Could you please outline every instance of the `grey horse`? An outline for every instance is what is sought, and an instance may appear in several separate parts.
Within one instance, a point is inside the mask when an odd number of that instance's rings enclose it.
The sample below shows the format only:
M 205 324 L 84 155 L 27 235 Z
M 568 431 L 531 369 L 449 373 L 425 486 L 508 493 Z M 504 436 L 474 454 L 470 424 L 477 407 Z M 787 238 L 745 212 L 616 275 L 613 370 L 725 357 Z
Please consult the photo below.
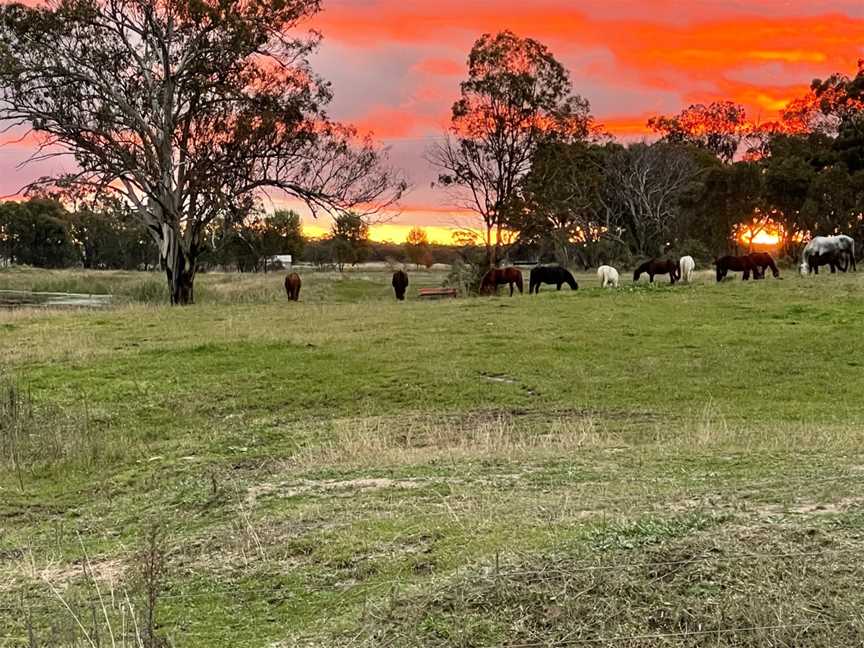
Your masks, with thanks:
M 853 271 L 857 271 L 855 259 L 855 243 L 851 237 L 845 235 L 827 236 L 829 237 L 820 236 L 814 237 L 805 247 L 802 254 L 802 262 L 800 268 L 801 274 L 806 275 L 811 272 L 811 264 L 817 257 L 832 256 L 839 261 L 846 261 L 845 271 L 851 263 Z

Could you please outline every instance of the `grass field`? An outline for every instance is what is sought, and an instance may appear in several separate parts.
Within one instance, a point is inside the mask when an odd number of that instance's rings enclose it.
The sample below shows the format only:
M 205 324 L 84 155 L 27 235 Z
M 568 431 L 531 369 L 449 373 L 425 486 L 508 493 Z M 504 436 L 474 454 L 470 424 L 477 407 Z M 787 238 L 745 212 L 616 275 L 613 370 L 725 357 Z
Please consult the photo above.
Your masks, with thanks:
M 201 275 L 196 306 L 179 310 L 156 304 L 162 279 L 134 274 L 0 270 L 0 288 L 115 293 L 117 307 L 102 311 L 0 311 L 0 646 L 131 646 L 146 599 L 147 568 L 164 555 L 156 612 L 157 633 L 175 646 L 511 646 L 864 646 L 864 396 L 864 363 L 860 351 L 864 275 L 844 275 L 715 284 L 707 272 L 692 286 L 642 285 L 603 292 L 592 276 L 578 276 L 582 290 L 521 297 L 422 302 L 412 298 L 418 285 L 440 285 L 442 275 L 413 273 L 408 302 L 394 302 L 386 273 L 307 274 L 299 305 L 283 300 L 279 276 Z

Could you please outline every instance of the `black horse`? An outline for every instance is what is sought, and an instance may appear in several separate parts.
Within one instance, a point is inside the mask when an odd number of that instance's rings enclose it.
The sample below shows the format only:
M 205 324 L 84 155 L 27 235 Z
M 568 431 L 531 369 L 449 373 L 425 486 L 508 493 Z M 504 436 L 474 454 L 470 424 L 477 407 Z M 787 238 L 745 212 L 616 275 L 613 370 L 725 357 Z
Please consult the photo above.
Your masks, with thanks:
M 670 274 L 670 283 L 674 284 L 680 277 L 678 264 L 670 260 L 660 260 L 653 258 L 641 265 L 635 270 L 633 278 L 634 282 L 638 282 L 643 273 L 648 273 L 651 283 L 653 283 L 655 275 L 662 274 Z
M 754 279 L 764 279 L 766 269 L 770 267 L 775 278 L 779 277 L 780 273 L 773 258 L 772 258 L 770 254 L 762 252 L 748 254 L 753 263 L 754 271 Z
M 402 301 L 405 299 L 406 290 L 409 284 L 408 274 L 401 270 L 397 270 L 393 275 L 392 280 L 392 284 L 397 300 Z
M 572 274 L 565 268 L 558 266 L 538 266 L 531 269 L 530 274 L 529 294 L 538 294 L 541 284 L 549 284 L 556 285 L 558 292 L 565 283 L 573 290 L 578 290 L 578 284 Z
M 832 274 L 839 270 L 844 273 L 848 271 L 849 265 L 849 260 L 847 256 L 836 251 L 818 254 L 818 253 L 811 254 L 809 258 L 809 267 L 815 274 L 819 274 L 819 266 L 829 266 Z
M 766 269 L 770 267 L 775 278 L 779 276 L 779 271 L 772 257 L 766 253 L 753 253 L 748 255 L 738 256 L 726 256 L 715 259 L 714 264 L 716 268 L 716 277 L 718 282 L 722 281 L 727 275 L 729 271 L 742 272 L 742 279 L 746 281 L 750 279 L 752 273 L 754 280 L 764 279 Z

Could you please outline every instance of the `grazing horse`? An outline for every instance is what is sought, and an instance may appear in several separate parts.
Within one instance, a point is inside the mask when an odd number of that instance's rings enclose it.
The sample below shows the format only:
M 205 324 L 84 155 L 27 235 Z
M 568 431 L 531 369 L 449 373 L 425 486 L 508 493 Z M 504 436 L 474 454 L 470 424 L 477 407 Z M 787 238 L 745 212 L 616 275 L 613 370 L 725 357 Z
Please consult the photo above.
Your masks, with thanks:
M 491 268 L 483 277 L 480 284 L 480 294 L 496 294 L 499 285 L 508 284 L 510 289 L 510 296 L 512 297 L 514 293 L 514 284 L 522 295 L 523 291 L 523 279 L 521 271 L 513 267 L 507 268 Z
M 299 301 L 299 296 L 302 282 L 300 276 L 296 273 L 290 273 L 286 278 L 284 283 L 286 292 L 290 301 Z
M 692 282 L 693 273 L 695 269 L 695 262 L 691 255 L 680 257 L 679 264 L 680 279 L 684 282 L 688 284 Z
M 835 267 L 840 267 L 845 272 L 851 264 L 853 271 L 857 271 L 855 260 L 855 242 L 850 236 L 842 235 L 827 237 L 821 236 L 814 237 L 805 247 L 802 254 L 802 262 L 800 268 L 801 274 L 809 274 L 811 268 L 813 257 L 825 258 L 829 255 L 835 255 Z M 846 261 L 844 267 L 838 264 L 842 261 Z
M 607 265 L 603 265 L 598 268 L 597 275 L 601 282 L 601 287 L 605 288 L 610 286 L 618 288 L 619 284 L 619 273 L 615 268 Z
M 638 282 L 643 273 L 648 273 L 651 283 L 653 283 L 655 275 L 662 274 L 670 274 L 670 283 L 674 284 L 678 279 L 678 266 L 673 261 L 667 260 L 660 260 L 653 258 L 640 265 L 634 272 L 633 282 Z
M 716 274 L 717 282 L 721 282 L 730 270 L 743 272 L 743 280 L 750 280 L 750 273 L 759 272 L 755 268 L 754 262 L 750 255 L 742 256 L 726 256 L 715 259 L 714 264 L 716 267 Z
M 809 268 L 813 273 L 818 275 L 819 271 L 819 267 L 828 265 L 832 274 L 835 273 L 838 268 L 845 273 L 848 269 L 848 261 L 836 251 L 817 254 L 810 254 L 808 258 L 808 264 Z
M 392 285 L 397 300 L 404 302 L 406 290 L 409 284 L 408 275 L 402 270 L 398 270 L 393 274 L 392 281 Z
M 772 258 L 770 254 L 762 252 L 756 252 L 748 255 L 751 259 L 753 263 L 754 273 L 754 279 L 764 279 L 766 268 L 770 267 L 775 278 L 779 277 L 780 273 L 773 258 Z
M 530 270 L 529 294 L 539 294 L 540 284 L 553 284 L 557 286 L 557 290 L 560 291 L 563 284 L 567 284 L 572 290 L 578 290 L 578 284 L 572 274 L 565 268 L 558 266 L 536 266 Z

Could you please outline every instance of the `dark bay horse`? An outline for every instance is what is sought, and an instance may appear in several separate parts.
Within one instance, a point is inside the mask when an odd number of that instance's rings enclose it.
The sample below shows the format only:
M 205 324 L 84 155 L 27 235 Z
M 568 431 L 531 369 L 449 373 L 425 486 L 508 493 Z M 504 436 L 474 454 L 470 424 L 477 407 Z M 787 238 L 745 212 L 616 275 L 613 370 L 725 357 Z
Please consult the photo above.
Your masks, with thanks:
M 572 274 L 565 268 L 558 266 L 536 266 L 530 270 L 529 294 L 538 294 L 541 284 L 552 284 L 557 286 L 559 292 L 565 283 L 573 290 L 578 290 L 578 284 Z
M 633 278 L 634 282 L 638 282 L 643 273 L 648 273 L 651 283 L 653 283 L 655 275 L 662 274 L 670 274 L 670 283 L 674 284 L 679 278 L 679 269 L 678 264 L 670 260 L 660 260 L 653 258 L 640 265 L 635 271 Z
M 286 292 L 290 301 L 299 301 L 299 296 L 302 282 L 300 276 L 296 273 L 290 273 L 286 278 L 284 283 Z
M 392 284 L 397 300 L 402 301 L 405 299 L 406 290 L 409 284 L 408 274 L 401 270 L 397 270 L 393 275 L 392 280 Z
M 491 268 L 483 277 L 480 284 L 480 293 L 489 295 L 497 293 L 498 286 L 508 284 L 510 289 L 510 296 L 512 297 L 514 293 L 514 284 L 522 295 L 523 291 L 523 279 L 521 271 L 513 267 L 507 268 Z
M 750 276 L 754 271 L 754 263 L 749 255 L 737 256 L 729 255 L 715 259 L 714 264 L 716 268 L 716 274 L 717 282 L 721 282 L 727 275 L 730 270 L 736 272 L 743 272 L 743 280 L 749 280 Z

